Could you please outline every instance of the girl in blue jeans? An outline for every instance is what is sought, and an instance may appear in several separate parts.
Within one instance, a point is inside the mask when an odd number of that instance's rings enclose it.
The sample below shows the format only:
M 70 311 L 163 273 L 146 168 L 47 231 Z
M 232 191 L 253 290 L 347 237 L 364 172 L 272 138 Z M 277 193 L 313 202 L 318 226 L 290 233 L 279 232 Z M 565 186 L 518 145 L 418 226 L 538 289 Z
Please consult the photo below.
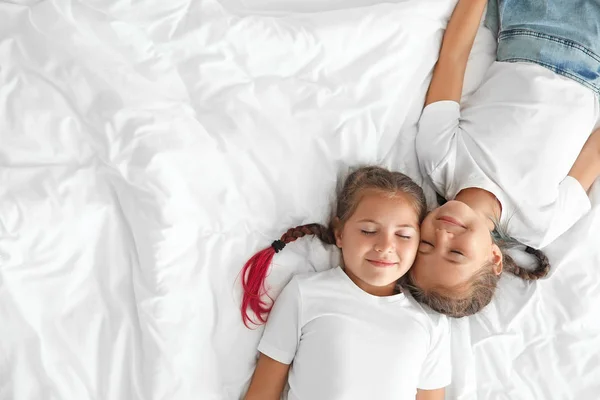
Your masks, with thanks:
M 598 94 L 600 90 L 600 0 L 490 0 L 485 24 L 498 38 L 497 60 L 488 70 L 480 86 L 468 100 L 461 102 L 461 94 L 467 61 L 487 0 L 459 0 L 446 31 L 420 120 L 417 138 L 417 153 L 421 170 L 440 196 L 449 201 L 426 216 L 421 228 L 421 242 L 414 266 L 405 277 L 404 284 L 417 300 L 440 312 L 456 317 L 475 314 L 490 302 L 501 272 L 506 270 L 524 279 L 537 279 L 546 275 L 549 269 L 548 260 L 540 250 L 565 232 L 591 208 L 587 192 L 600 173 L 600 129 L 592 133 L 598 117 Z M 539 264 L 532 270 L 523 269 L 506 253 L 505 249 L 517 244 L 526 245 L 527 252 L 535 256 Z

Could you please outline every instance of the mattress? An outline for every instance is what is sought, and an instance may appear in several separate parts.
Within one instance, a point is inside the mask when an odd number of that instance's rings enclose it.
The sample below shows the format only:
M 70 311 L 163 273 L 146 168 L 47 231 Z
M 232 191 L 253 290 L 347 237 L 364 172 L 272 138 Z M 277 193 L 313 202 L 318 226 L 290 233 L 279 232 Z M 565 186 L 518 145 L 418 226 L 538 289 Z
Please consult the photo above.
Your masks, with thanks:
M 0 2 L 0 352 L 0 400 L 77 399 L 237 399 L 243 395 L 253 371 L 261 328 L 248 330 L 241 321 L 239 271 L 247 258 L 296 224 L 328 221 L 337 180 L 354 166 L 374 163 L 403 171 L 421 183 L 414 147 L 416 127 L 444 29 L 455 2 L 451 0 L 402 0 L 384 3 L 376 0 L 316 0 L 88 1 Z M 448 399 L 591 399 L 600 396 L 600 245 L 600 208 L 597 201 L 590 213 L 546 250 L 554 267 L 550 278 L 530 284 L 505 276 L 493 304 L 475 317 L 453 321 L 453 382 L 447 392 Z M 309 238 L 290 245 L 276 258 L 268 282 L 274 297 L 294 273 L 328 269 L 339 263 L 336 251 Z M 482 28 L 470 58 L 464 95 L 469 96 L 493 60 L 495 43 Z

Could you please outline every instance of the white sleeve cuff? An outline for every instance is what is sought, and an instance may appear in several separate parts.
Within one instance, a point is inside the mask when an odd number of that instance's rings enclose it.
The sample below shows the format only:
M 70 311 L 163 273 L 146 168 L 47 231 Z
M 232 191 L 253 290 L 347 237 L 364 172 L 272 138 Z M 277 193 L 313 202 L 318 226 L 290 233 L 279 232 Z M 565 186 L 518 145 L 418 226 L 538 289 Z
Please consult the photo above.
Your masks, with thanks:
M 293 361 L 295 354 L 289 354 L 289 353 L 276 348 L 265 342 L 261 340 L 258 347 L 258 351 L 263 354 L 281 363 L 288 365 Z
M 567 176 L 560 184 L 559 189 L 559 196 L 551 223 L 542 243 L 540 243 L 539 248 L 543 248 L 551 243 L 572 227 L 577 221 L 591 210 L 591 202 L 585 190 L 577 180 L 571 176 Z

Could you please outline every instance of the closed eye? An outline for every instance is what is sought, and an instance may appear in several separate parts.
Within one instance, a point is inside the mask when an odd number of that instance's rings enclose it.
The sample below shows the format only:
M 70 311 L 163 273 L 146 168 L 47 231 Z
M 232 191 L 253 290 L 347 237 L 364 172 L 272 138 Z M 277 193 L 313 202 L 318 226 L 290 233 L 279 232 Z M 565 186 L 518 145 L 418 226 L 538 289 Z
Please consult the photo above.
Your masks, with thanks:
M 423 240 L 421 240 L 421 243 L 424 244 L 428 245 L 432 247 L 433 247 L 435 246 L 431 243 L 427 241 Z
M 372 235 L 376 233 L 376 231 L 371 231 L 361 230 L 361 232 L 365 235 L 370 236 L 368 235 Z
M 404 235 L 398 234 L 397 235 L 397 236 L 403 239 L 411 239 L 411 236 Z
M 453 253 L 463 256 L 465 255 L 459 251 L 455 250 L 451 250 L 451 253 Z

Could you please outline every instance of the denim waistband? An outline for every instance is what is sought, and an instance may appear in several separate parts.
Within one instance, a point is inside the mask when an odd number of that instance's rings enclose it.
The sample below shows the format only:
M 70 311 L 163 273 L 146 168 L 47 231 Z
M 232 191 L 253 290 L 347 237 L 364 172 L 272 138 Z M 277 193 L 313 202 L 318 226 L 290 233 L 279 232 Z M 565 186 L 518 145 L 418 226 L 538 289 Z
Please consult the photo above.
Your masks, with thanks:
M 500 32 L 498 38 L 497 61 L 514 62 L 523 61 L 536 63 L 557 73 L 572 79 L 600 94 L 600 55 L 595 53 L 588 48 L 570 40 L 542 33 L 524 29 L 515 29 Z
M 485 24 L 498 38 L 497 60 L 507 62 L 530 62 L 535 63 L 576 81 L 600 94 L 600 0 L 489 0 Z

